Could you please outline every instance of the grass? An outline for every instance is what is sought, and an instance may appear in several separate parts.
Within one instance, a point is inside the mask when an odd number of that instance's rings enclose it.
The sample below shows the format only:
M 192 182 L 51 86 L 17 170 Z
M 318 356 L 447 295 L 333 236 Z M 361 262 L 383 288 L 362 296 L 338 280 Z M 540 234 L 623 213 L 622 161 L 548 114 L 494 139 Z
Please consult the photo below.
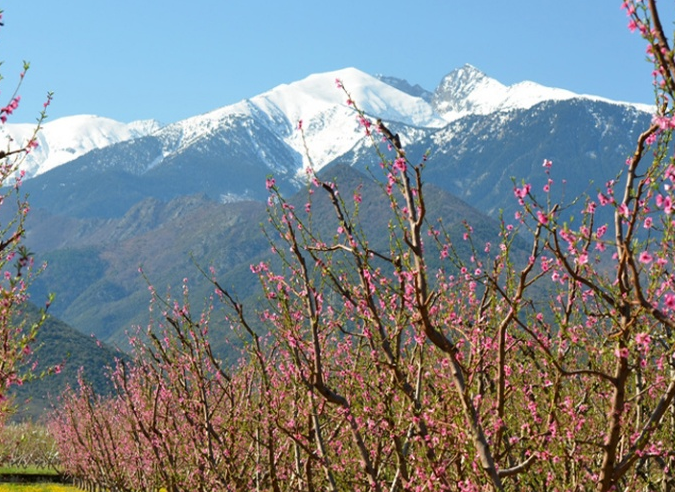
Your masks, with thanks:
M 5 474 L 27 474 L 50 475 L 56 475 L 58 474 L 54 469 L 50 468 L 44 468 L 32 466 L 26 467 L 16 467 L 4 466 L 0 468 L 0 475 Z
M 70 486 L 56 484 L 42 483 L 37 484 L 0 484 L 0 492 L 81 492 L 80 489 Z
M 81 492 L 80 489 L 71 486 L 49 483 L 32 483 L 28 484 L 8 483 L 0 483 L 0 492 Z M 58 474 L 52 469 L 33 467 L 0 467 L 0 474 L 43 475 L 54 475 Z

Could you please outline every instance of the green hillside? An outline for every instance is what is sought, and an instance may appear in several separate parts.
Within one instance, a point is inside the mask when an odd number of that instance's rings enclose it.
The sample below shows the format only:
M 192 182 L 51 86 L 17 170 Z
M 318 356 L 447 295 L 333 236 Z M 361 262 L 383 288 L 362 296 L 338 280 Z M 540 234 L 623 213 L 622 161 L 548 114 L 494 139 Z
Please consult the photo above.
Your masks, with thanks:
M 49 316 L 39 331 L 34 347 L 34 353 L 38 363 L 35 373 L 39 375 L 51 367 L 61 366 L 62 368 L 58 374 L 52 374 L 37 378 L 12 389 L 11 393 L 14 397 L 17 411 L 13 417 L 16 421 L 38 418 L 45 412 L 68 385 L 75 386 L 80 369 L 85 380 L 91 383 L 98 392 L 109 392 L 111 388 L 106 375 L 108 369 L 121 354 L 110 347 L 98 342 L 91 337 L 83 334 L 56 318 Z M 31 319 L 36 319 L 39 315 L 37 308 L 29 305 L 24 314 Z

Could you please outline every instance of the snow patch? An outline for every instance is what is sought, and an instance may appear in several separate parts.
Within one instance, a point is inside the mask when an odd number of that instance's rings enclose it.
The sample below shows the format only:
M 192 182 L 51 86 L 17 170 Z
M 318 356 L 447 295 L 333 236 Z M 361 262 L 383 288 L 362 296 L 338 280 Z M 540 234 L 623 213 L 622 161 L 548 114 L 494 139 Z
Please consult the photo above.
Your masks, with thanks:
M 154 133 L 162 126 L 155 120 L 138 121 L 127 124 L 110 119 L 93 115 L 75 115 L 46 122 L 37 136 L 38 147 L 28 154 L 21 164 L 20 169 L 24 170 L 28 178 L 39 175 L 65 163 L 73 160 L 92 150 L 102 148 L 112 144 L 140 137 Z M 7 143 L 10 149 L 23 146 L 34 136 L 35 124 L 14 124 L 8 123 L 0 126 L 0 140 Z
M 517 109 L 528 109 L 544 101 L 556 101 L 567 100 L 576 98 L 628 106 L 632 107 L 638 110 L 652 113 L 654 108 L 648 105 L 619 102 L 596 96 L 582 95 L 563 89 L 547 87 L 530 81 L 526 81 L 507 86 L 489 77 L 473 66 L 467 64 L 444 77 L 434 94 L 432 102 L 436 110 L 446 121 L 451 122 L 468 115 L 475 114 L 484 115 Z
M 126 124 L 93 115 L 73 116 L 47 122 L 38 136 L 38 146 L 21 164 L 28 177 L 36 176 L 89 152 L 115 143 L 149 135 L 157 137 L 162 144 L 161 153 L 147 165 L 148 170 L 161 164 L 164 159 L 216 134 L 226 141 L 244 141 L 258 152 L 263 162 L 276 171 L 295 168 L 300 172 L 311 166 L 317 170 L 359 145 L 365 145 L 364 128 L 360 126 L 354 107 L 348 103 L 346 94 L 335 82 L 339 80 L 355 103 L 372 119 L 380 118 L 393 128 L 399 125 L 402 139 L 406 143 L 416 141 L 415 132 L 445 128 L 438 135 L 452 136 L 451 123 L 465 116 L 494 114 L 495 121 L 503 121 L 512 109 L 527 109 L 544 101 L 578 98 L 630 106 L 639 111 L 653 112 L 653 106 L 621 103 L 595 96 L 579 95 L 567 90 L 551 88 L 527 81 L 507 86 L 489 77 L 470 64 L 453 71 L 444 78 L 431 99 L 412 95 L 379 79 L 354 68 L 349 68 L 311 75 L 293 83 L 280 85 L 255 97 L 162 127 L 158 122 L 149 119 Z M 34 125 L 7 124 L 0 126 L 0 148 L 16 148 L 26 143 L 33 135 Z M 278 143 L 290 147 L 294 162 L 276 163 L 270 152 Z M 269 130 L 275 142 L 265 142 L 255 129 L 262 126 Z M 245 133 L 234 133 L 227 130 L 244 127 Z M 303 121 L 303 133 L 298 130 L 298 121 Z M 396 81 L 397 85 L 404 87 L 403 81 Z

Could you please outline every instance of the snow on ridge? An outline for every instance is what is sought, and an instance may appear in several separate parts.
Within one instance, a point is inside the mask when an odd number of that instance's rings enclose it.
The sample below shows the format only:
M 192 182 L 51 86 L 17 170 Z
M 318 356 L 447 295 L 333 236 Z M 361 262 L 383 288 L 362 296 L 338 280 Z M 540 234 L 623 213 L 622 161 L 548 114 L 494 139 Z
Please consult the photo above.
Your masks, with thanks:
M 340 80 L 358 106 L 369 116 L 418 128 L 442 128 L 450 122 L 471 114 L 488 114 L 515 109 L 527 109 L 543 101 L 579 98 L 629 106 L 641 111 L 654 112 L 649 105 L 622 103 L 594 96 L 580 95 L 566 90 L 547 87 L 527 81 L 507 86 L 467 64 L 444 77 L 434 94 L 431 103 L 403 91 L 355 68 L 348 68 L 310 75 L 299 81 L 280 85 L 254 97 L 164 126 L 153 120 L 136 121 L 128 124 L 93 115 L 70 116 L 47 122 L 38 136 L 39 147 L 29 154 L 22 165 L 28 177 L 36 176 L 95 149 L 118 142 L 153 134 L 162 141 L 163 149 L 149 167 L 159 166 L 165 157 L 217 132 L 251 120 L 265 126 L 297 155 L 303 169 L 309 165 L 301 133 L 297 129 L 298 121 L 302 120 L 305 139 L 314 165 L 318 169 L 351 149 L 363 138 L 364 132 L 359 126 L 356 112 L 347 103 L 347 96 L 335 83 Z M 29 124 L 8 124 L 0 126 L 0 138 L 13 138 L 16 146 L 26 143 L 33 134 L 34 126 Z M 259 136 L 251 134 L 255 145 Z M 7 146 L 1 139 L 0 146 Z
M 144 120 L 137 120 L 132 122 L 128 124 L 130 131 L 134 132 L 143 136 L 150 135 L 161 129 L 164 125 L 158 121 L 153 119 L 148 119 Z
M 489 77 L 473 66 L 467 64 L 447 75 L 442 81 L 435 93 L 433 102 L 438 112 L 446 121 L 450 122 L 470 114 L 478 114 L 485 115 L 500 111 L 515 109 L 527 109 L 543 101 L 568 99 L 579 96 L 567 90 L 546 87 L 536 83 L 527 81 L 507 86 L 494 79 Z
M 419 97 L 412 96 L 383 82 L 378 79 L 355 68 L 350 67 L 339 70 L 311 75 L 299 81 L 289 84 L 284 84 L 251 99 L 251 103 L 258 107 L 273 120 L 286 143 L 303 158 L 303 168 L 310 164 L 301 135 L 297 128 L 298 122 L 302 120 L 304 134 L 313 164 L 318 169 L 351 149 L 363 136 L 363 131 L 359 126 L 356 112 L 347 102 L 347 94 L 336 84 L 339 80 L 358 107 L 370 116 L 403 123 L 412 126 L 440 128 L 446 124 L 435 112 L 430 104 Z
M 391 121 L 396 121 L 414 126 L 433 127 L 443 126 L 444 122 L 438 118 L 432 107 L 421 98 L 412 96 L 389 85 L 370 75 L 355 68 L 350 67 L 339 70 L 311 75 L 294 83 L 280 85 L 269 91 L 252 98 L 252 102 L 264 109 L 274 106 L 295 124 L 299 119 L 308 120 L 330 107 L 339 106 L 347 107 L 347 97 L 342 89 L 337 87 L 338 80 L 342 83 L 357 105 L 369 115 Z
M 77 158 L 92 150 L 105 147 L 112 144 L 148 135 L 158 130 L 161 126 L 157 121 L 151 120 L 138 121 L 127 124 L 108 118 L 92 115 L 76 115 L 59 118 L 45 123 L 37 135 L 38 147 L 28 154 L 20 165 L 20 169 L 24 170 L 28 178 L 36 176 Z M 10 148 L 23 145 L 34 135 L 35 125 L 31 124 L 14 124 L 8 123 L 0 126 L 0 140 L 3 146 L 8 139 L 12 141 Z
M 248 117 L 256 119 L 277 135 L 303 159 L 303 168 L 309 164 L 300 132 L 296 129 L 301 119 L 307 144 L 317 169 L 351 149 L 364 134 L 359 127 L 356 111 L 347 104 L 347 97 L 343 90 L 337 87 L 336 80 L 340 80 L 351 95 L 352 99 L 370 116 L 414 126 L 440 128 L 446 124 L 426 101 L 401 91 L 355 68 L 347 68 L 339 70 L 311 75 L 301 80 L 280 85 L 249 99 L 169 125 L 162 130 L 165 140 L 166 151 L 174 151 L 184 147 L 226 124 L 232 117 Z
M 631 107 L 644 112 L 653 113 L 655 107 L 645 104 L 624 102 L 593 95 L 580 94 L 564 89 L 547 87 L 530 81 L 524 81 L 508 87 L 507 95 L 500 106 L 498 110 L 519 109 L 527 109 L 541 102 L 548 101 L 558 101 L 574 99 L 580 99 L 594 101 L 623 106 Z
M 370 116 L 423 128 L 440 128 L 457 119 L 470 114 L 487 114 L 514 109 L 526 109 L 546 100 L 560 100 L 583 97 L 570 91 L 547 87 L 527 81 L 507 86 L 489 77 L 475 67 L 468 64 L 455 70 L 445 77 L 436 91 L 432 103 L 404 92 L 353 67 L 322 73 L 313 74 L 295 82 L 279 85 L 263 93 L 231 105 L 169 125 L 160 132 L 164 143 L 163 154 L 155 164 L 159 163 L 166 155 L 180 150 L 218 130 L 225 128 L 233 121 L 240 118 L 251 118 L 266 126 L 296 153 L 302 161 L 301 171 L 310 164 L 310 159 L 306 154 L 305 141 L 313 164 L 318 169 L 353 148 L 363 137 L 354 109 L 348 105 L 344 91 L 337 87 L 336 80 L 340 80 L 358 106 Z M 305 143 L 296 125 L 302 120 Z
M 628 107 L 643 112 L 653 115 L 656 110 L 656 106 L 651 104 L 639 103 L 635 103 L 623 101 L 619 101 L 602 97 L 600 96 L 583 94 L 579 94 L 575 96 L 581 99 L 595 101 Z
M 486 115 L 501 111 L 507 111 L 517 109 L 528 109 L 544 101 L 559 101 L 573 99 L 580 99 L 598 101 L 632 107 L 640 111 L 653 112 L 653 107 L 645 104 L 620 102 L 596 96 L 578 94 L 568 90 L 549 87 L 530 81 L 525 81 L 507 86 L 490 77 L 471 65 L 466 64 L 444 77 L 436 91 L 432 102 L 438 112 L 446 121 L 450 122 L 471 114 Z
M 251 116 L 253 113 L 249 100 L 244 100 L 237 103 L 219 108 L 212 111 L 187 118 L 170 124 L 162 128 L 159 134 L 165 143 L 165 152 L 174 152 L 186 147 L 197 140 L 226 125 L 228 120 L 237 116 Z

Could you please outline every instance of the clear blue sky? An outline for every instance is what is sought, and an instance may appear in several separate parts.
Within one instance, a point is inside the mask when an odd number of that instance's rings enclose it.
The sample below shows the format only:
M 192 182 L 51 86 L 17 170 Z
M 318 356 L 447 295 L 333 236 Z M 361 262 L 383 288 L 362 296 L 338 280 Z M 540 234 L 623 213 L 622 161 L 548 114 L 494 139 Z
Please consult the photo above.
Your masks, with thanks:
M 445 74 L 468 62 L 505 84 L 527 80 L 584 93 L 637 102 L 652 102 L 650 67 L 645 61 L 643 40 L 626 30 L 627 20 L 618 0 L 392 0 L 388 1 L 262 0 L 16 0 L 2 3 L 5 26 L 0 29 L 0 60 L 4 60 L 1 96 L 9 97 L 23 58 L 32 64 L 22 90 L 22 109 L 12 121 L 32 121 L 49 89 L 56 93 L 49 117 L 88 113 L 125 121 L 152 118 L 168 123 L 227 105 L 313 73 L 353 66 L 372 74 L 394 75 L 433 90 Z

